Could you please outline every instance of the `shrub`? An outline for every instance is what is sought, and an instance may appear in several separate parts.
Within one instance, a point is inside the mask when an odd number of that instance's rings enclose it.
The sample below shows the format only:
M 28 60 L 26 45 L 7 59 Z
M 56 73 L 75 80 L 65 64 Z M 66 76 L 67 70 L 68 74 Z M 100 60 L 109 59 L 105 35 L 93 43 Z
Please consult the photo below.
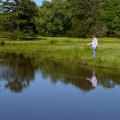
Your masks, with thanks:
M 120 38 L 120 32 L 119 30 L 116 34 L 117 37 Z
M 58 41 L 54 40 L 51 40 L 50 43 L 52 44 L 54 44 Z
M 5 45 L 5 41 L 0 41 L 0 46 L 4 46 Z

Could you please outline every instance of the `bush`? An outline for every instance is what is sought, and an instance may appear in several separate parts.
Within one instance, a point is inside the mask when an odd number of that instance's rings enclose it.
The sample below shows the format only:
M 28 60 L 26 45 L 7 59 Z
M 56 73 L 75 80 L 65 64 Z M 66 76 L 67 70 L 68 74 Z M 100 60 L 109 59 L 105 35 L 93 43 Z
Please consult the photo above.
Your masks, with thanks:
M 4 46 L 5 45 L 5 41 L 0 41 L 0 46 Z
M 120 32 L 119 30 L 116 34 L 116 37 L 120 38 Z
M 56 44 L 58 42 L 55 40 L 51 40 L 50 43 L 52 44 Z

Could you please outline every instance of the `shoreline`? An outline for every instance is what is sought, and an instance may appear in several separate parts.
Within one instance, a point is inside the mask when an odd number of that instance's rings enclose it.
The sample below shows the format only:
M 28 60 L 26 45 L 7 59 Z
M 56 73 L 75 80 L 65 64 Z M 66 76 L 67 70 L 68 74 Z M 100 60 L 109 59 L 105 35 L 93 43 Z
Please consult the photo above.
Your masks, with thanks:
M 60 58 L 62 59 L 52 58 L 54 57 L 50 57 L 46 56 L 49 54 L 47 52 L 46 54 L 44 53 L 40 54 L 42 53 L 38 54 L 37 52 L 32 52 L 30 53 L 28 54 L 24 52 L 25 53 L 21 52 L 19 53 L 16 51 L 9 51 L 7 52 L 0 52 L 0 53 L 7 54 L 12 54 L 21 55 L 21 54 L 25 56 L 30 57 L 30 55 L 31 53 L 31 57 L 35 58 L 33 57 L 37 56 L 38 58 L 38 56 L 43 59 L 47 59 L 53 61 L 68 62 L 70 64 L 80 64 L 86 67 L 91 67 L 103 69 L 113 69 L 117 70 L 118 69 L 119 71 L 120 67 L 116 67 L 104 65 L 105 66 L 94 64 L 96 65 L 90 64 L 88 63 L 90 62 L 86 63 L 85 62 L 84 60 L 80 60 L 82 61 L 75 59 L 77 60 L 72 60 L 64 59 Z M 94 63 L 97 59 L 95 60 L 93 58 Z M 0 59 L 0 63 L 2 60 L 3 59 Z
M 83 64 L 87 66 L 102 68 L 120 69 L 120 39 L 116 38 L 101 38 L 99 41 L 99 46 L 97 52 L 97 56 L 96 60 L 93 59 L 92 48 L 85 45 L 90 42 L 90 38 L 86 39 L 82 39 L 76 38 L 77 39 L 71 38 L 50 37 L 48 38 L 46 37 L 36 41 L 32 40 L 34 41 L 7 41 L 7 38 L 5 41 L 5 45 L 1 46 L 0 47 L 0 53 L 6 54 L 7 53 L 23 54 L 26 56 L 31 56 L 29 57 L 35 56 L 43 58 L 47 58 L 58 61 L 64 61 L 71 62 L 75 64 Z

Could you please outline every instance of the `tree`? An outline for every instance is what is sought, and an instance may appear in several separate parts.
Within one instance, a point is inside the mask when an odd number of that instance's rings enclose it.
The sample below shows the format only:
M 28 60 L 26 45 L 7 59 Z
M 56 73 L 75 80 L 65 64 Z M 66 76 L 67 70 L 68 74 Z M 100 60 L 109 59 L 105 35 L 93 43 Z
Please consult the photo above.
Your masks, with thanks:
M 119 33 L 119 38 L 120 36 L 120 0 L 108 0 L 105 5 L 104 10 L 102 16 L 103 20 L 105 23 L 107 27 L 107 36 L 117 36 Z
M 51 2 L 43 2 L 43 5 L 40 7 L 39 12 L 40 10 L 39 15 L 40 15 L 38 19 L 37 18 L 38 25 L 38 29 L 39 33 L 45 36 L 63 36 L 67 35 L 67 32 L 70 27 L 70 20 L 71 20 L 68 14 L 69 7 L 69 3 L 67 1 L 61 0 L 55 0 Z
M 120 13 L 120 0 L 53 0 L 50 2 L 46 0 L 44 0 L 41 6 L 37 7 L 35 3 L 31 0 L 1 0 L 0 3 L 0 34 L 1 34 L 16 38 L 20 38 L 24 37 L 31 36 L 38 34 L 42 36 L 60 36 L 81 37 L 89 37 L 93 34 L 96 34 L 100 36 L 105 36 L 107 33 L 107 36 L 119 36 L 120 38 Z
M 101 11 L 103 3 L 103 0 L 70 0 L 72 8 L 73 15 L 72 20 L 72 24 L 71 33 L 77 37 L 87 37 L 91 35 L 92 34 L 98 33 L 99 35 L 99 32 L 103 31 L 105 27 L 101 20 Z
M 4 0 L 2 3 L 2 11 L 3 17 L 6 17 L 6 21 L 4 23 L 2 20 L 3 27 L 5 31 L 10 33 L 10 36 L 17 38 L 27 37 L 28 35 L 30 35 L 28 36 L 33 35 L 37 32 L 36 29 L 35 20 L 35 16 L 36 18 L 38 14 L 38 10 L 36 5 L 33 1 L 29 0 Z

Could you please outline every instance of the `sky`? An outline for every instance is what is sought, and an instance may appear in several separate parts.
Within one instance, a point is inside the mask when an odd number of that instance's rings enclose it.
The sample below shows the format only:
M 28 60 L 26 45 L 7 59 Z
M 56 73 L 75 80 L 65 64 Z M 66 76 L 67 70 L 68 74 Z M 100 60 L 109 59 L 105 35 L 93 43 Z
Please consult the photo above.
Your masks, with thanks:
M 41 5 L 43 0 L 35 0 L 35 1 L 37 5 Z M 49 1 L 51 0 L 47 0 Z
M 43 0 L 35 0 L 35 1 L 37 5 L 41 5 Z

